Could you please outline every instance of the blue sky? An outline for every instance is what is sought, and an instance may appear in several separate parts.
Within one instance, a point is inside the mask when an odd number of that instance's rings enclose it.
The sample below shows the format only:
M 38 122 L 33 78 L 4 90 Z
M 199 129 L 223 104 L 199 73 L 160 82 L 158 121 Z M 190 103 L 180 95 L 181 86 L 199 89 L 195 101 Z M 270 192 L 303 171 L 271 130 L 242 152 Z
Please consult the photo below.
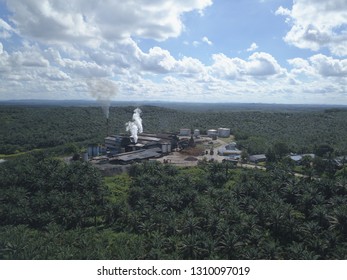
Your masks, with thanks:
M 347 104 L 347 0 L 298 0 L 292 1 L 270 0 L 117 0 L 111 1 L 97 0 L 0 0 L 0 100 L 19 99 L 78 99 L 147 100 L 207 102 L 295 103 L 324 104 Z

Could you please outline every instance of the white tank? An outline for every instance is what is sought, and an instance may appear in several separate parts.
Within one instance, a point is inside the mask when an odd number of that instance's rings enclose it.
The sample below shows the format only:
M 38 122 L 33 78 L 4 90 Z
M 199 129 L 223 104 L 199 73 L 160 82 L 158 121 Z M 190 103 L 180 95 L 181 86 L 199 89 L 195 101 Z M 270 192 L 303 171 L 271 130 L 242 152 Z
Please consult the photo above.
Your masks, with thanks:
M 171 143 L 168 143 L 168 153 L 171 153 L 172 149 Z
M 230 137 L 230 128 L 218 128 L 218 136 L 223 138 L 227 138 Z
M 207 132 L 207 135 L 210 136 L 217 135 L 217 130 L 213 129 L 209 129 Z
M 194 136 L 200 136 L 200 130 L 199 129 L 195 129 L 194 132 Z
M 180 131 L 180 136 L 190 136 L 191 134 L 191 129 L 183 128 L 181 128 Z

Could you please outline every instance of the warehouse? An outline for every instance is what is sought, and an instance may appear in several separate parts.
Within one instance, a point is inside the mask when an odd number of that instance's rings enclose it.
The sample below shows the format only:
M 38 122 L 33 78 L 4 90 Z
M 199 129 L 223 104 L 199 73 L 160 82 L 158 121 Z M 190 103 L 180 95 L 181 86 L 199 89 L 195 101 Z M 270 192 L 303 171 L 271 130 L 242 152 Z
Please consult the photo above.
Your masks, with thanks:
M 162 154 L 161 148 L 152 148 L 150 149 L 142 149 L 130 152 L 120 154 L 109 158 L 109 162 L 115 164 L 129 164 L 140 161 L 159 157 L 163 155 Z

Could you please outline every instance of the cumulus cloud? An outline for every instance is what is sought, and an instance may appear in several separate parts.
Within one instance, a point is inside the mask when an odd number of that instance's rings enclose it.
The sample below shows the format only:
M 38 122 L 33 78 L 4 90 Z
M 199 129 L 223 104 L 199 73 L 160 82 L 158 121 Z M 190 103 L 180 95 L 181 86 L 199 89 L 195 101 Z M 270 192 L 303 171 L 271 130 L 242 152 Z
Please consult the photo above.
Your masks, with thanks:
M 253 42 L 249 48 L 248 47 L 247 52 L 251 52 L 254 51 L 260 47 L 254 42 Z
M 5 37 L 0 46 L 0 99 L 17 98 L 51 98 L 80 99 L 91 98 L 92 81 L 100 81 L 103 86 L 109 82 L 117 86 L 117 100 L 159 100 L 214 101 L 218 100 L 249 101 L 251 95 L 253 102 L 291 101 L 299 103 L 297 97 L 308 96 L 323 102 L 329 96 L 329 101 L 343 99 L 346 89 L 346 60 L 320 55 L 309 58 L 293 58 L 288 60 L 290 68 L 285 70 L 271 54 L 257 51 L 257 45 L 254 41 L 248 49 L 252 53 L 247 57 L 232 57 L 222 53 L 213 54 L 203 62 L 199 59 L 171 52 L 159 42 L 147 50 L 142 50 L 137 43 L 143 38 L 150 38 L 158 41 L 179 36 L 184 30 L 182 15 L 187 12 L 200 12 L 211 4 L 212 0 L 156 0 L 102 1 L 82 0 L 67 1 L 39 0 L 7 0 L 10 14 L 0 21 L 0 36 Z M 291 9 L 279 8 L 276 13 L 286 17 L 294 32 L 295 28 L 308 27 L 306 36 L 297 37 L 298 43 L 305 44 L 310 48 L 329 47 L 333 53 L 343 53 L 347 45 L 342 37 L 344 25 L 325 28 L 319 28 L 322 23 L 304 19 L 296 9 L 300 3 L 302 8 L 304 2 L 307 6 L 314 1 L 297 0 Z M 194 38 L 184 44 L 207 47 L 213 44 L 208 36 Z M 327 7 L 328 3 L 318 0 L 316 6 L 323 6 L 337 13 L 337 6 Z M 336 44 L 338 35 L 341 43 Z M 306 10 L 310 15 L 312 10 Z M 111 94 L 108 99 L 114 98 Z
M 157 0 L 153 1 L 143 0 L 124 0 L 106 1 L 76 0 L 65 0 L 61 1 L 45 0 L 32 0 L 28 1 L 14 0 L 8 0 L 7 4 L 9 8 L 13 13 L 12 20 L 22 35 L 32 37 L 47 42 L 78 42 L 89 43 L 93 45 L 97 44 L 102 40 L 110 41 L 135 36 L 160 40 L 179 36 L 184 27 L 181 18 L 181 14 L 196 10 L 201 11 L 212 4 L 212 0 Z
M 298 0 L 293 3 L 291 10 L 287 8 L 279 7 L 276 12 L 277 15 L 286 16 L 286 20 L 291 26 L 291 30 L 285 35 L 284 40 L 288 43 L 300 48 L 310 49 L 316 51 L 326 46 L 334 55 L 343 56 L 347 55 L 347 8 L 346 10 L 347 0 L 332 0 L 328 1 L 322 0 Z
M 311 57 L 310 61 L 315 68 L 318 72 L 320 74 L 323 76 L 347 77 L 347 59 L 340 59 L 342 60 L 331 58 L 333 57 L 326 56 L 322 54 L 318 54 Z
M 223 54 L 217 54 L 213 55 L 214 64 L 211 66 L 211 70 L 215 75 L 229 79 L 235 79 L 240 78 L 244 76 L 265 77 L 283 73 L 285 71 L 278 63 L 274 57 L 267 53 L 260 52 L 256 52 L 251 55 L 248 60 L 244 60 L 239 58 L 230 58 Z

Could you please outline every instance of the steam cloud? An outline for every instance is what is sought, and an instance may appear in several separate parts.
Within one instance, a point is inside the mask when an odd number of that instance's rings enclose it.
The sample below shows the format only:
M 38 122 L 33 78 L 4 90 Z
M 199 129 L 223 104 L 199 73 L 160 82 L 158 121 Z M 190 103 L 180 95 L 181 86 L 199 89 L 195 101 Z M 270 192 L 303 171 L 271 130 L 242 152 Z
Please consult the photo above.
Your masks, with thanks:
M 135 143 L 137 143 L 138 137 L 138 133 L 142 133 L 143 131 L 142 121 L 141 116 L 140 116 L 142 112 L 141 109 L 137 108 L 136 108 L 132 117 L 132 120 L 134 121 L 130 121 L 126 123 L 126 131 L 130 131 L 131 135 L 133 138 Z
M 102 107 L 102 109 L 107 119 L 109 118 L 109 110 L 111 99 L 114 96 L 118 93 L 118 88 L 114 82 L 110 80 L 104 79 L 92 79 L 87 81 L 87 84 L 89 88 L 90 94 L 98 100 Z

